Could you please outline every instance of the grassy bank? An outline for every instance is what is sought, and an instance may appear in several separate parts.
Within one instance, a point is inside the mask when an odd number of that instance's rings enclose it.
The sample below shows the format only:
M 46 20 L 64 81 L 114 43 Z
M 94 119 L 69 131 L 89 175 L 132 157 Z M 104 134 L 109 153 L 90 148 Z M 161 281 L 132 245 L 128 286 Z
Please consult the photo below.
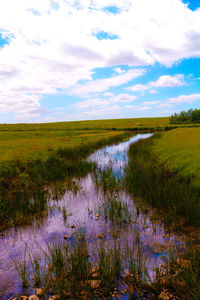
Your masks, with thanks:
M 88 135 L 87 133 L 78 140 L 78 138 L 63 147 L 50 150 L 40 157 L 36 156 L 31 156 L 27 159 L 15 160 L 2 162 L 0 170 L 0 209 L 1 229 L 10 226 L 28 223 L 33 220 L 35 216 L 43 214 L 46 207 L 48 196 L 48 189 L 43 187 L 55 181 L 66 179 L 70 180 L 74 176 L 83 176 L 94 167 L 94 164 L 87 161 L 85 159 L 88 155 L 97 149 L 111 143 L 118 142 L 131 136 L 131 133 L 109 132 L 111 133 L 94 134 Z
M 173 224 L 174 226 L 191 225 L 199 225 L 200 221 L 199 219 L 200 209 L 200 196 L 199 189 L 193 185 L 193 178 L 189 176 L 185 177 L 179 174 L 176 169 L 169 170 L 166 165 L 160 162 L 154 152 L 156 145 L 162 142 L 162 135 L 157 135 L 147 140 L 142 140 L 135 144 L 131 145 L 129 152 L 129 163 L 126 172 L 126 182 L 129 189 L 134 195 L 144 198 L 147 202 L 158 209 L 158 211 L 163 213 L 165 219 L 169 224 Z M 168 147 L 172 147 L 171 141 L 168 141 Z M 179 154 L 175 152 L 177 156 Z
M 200 188 L 200 128 L 186 128 L 184 129 L 178 129 L 171 131 L 167 132 L 163 132 L 160 138 L 155 140 L 152 151 L 154 155 L 158 158 L 159 162 L 165 164 L 166 168 L 173 172 L 179 171 L 177 172 L 185 177 L 192 177 L 192 183 Z

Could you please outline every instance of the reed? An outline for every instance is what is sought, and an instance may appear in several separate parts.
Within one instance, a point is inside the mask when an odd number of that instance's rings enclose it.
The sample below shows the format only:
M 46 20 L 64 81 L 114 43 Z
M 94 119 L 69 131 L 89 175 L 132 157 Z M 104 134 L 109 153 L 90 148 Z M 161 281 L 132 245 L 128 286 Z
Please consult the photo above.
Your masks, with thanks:
M 119 198 L 117 194 L 115 195 L 111 195 L 104 198 L 99 208 L 99 214 L 104 216 L 106 220 L 107 219 L 108 219 L 113 222 L 118 224 L 129 223 L 131 222 L 131 213 L 129 212 L 129 208 L 127 203 L 123 203 L 121 199 Z

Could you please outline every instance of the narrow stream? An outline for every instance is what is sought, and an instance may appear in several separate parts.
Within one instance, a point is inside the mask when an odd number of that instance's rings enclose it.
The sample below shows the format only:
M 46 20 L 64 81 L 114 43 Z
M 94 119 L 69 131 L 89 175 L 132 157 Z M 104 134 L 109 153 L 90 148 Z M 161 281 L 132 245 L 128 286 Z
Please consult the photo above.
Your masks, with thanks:
M 48 216 L 41 222 L 36 221 L 30 226 L 15 229 L 15 227 L 6 231 L 0 235 L 0 300 L 8 299 L 22 292 L 20 284 L 20 280 L 14 264 L 14 261 L 24 255 L 25 246 L 31 253 L 39 251 L 41 246 L 44 250 L 48 242 L 55 237 L 67 235 L 72 236 L 75 229 L 80 226 L 85 226 L 87 238 L 89 236 L 91 245 L 99 233 L 103 234 L 105 241 L 110 241 L 112 237 L 113 224 L 107 221 L 101 215 L 98 219 L 94 216 L 98 213 L 98 208 L 105 196 L 101 188 L 97 188 L 93 177 L 90 173 L 86 177 L 79 180 L 75 178 L 74 181 L 78 188 L 76 193 L 68 190 L 61 198 L 57 200 L 50 199 Z M 139 232 L 140 236 L 140 241 L 147 258 L 148 264 L 148 271 L 153 278 L 154 273 L 153 269 L 161 263 L 163 255 L 167 255 L 168 249 L 175 244 L 180 244 L 182 239 L 178 236 L 170 235 L 165 232 L 163 224 L 157 221 L 156 223 L 152 221 L 148 214 L 138 213 L 133 199 L 126 191 L 120 191 L 118 196 L 122 202 L 127 203 L 128 207 L 131 212 L 131 222 L 122 226 L 115 227 L 120 243 L 127 243 L 135 245 Z M 88 158 L 92 161 L 95 161 L 101 169 L 112 166 L 115 175 L 120 176 L 123 172 L 125 166 L 128 161 L 127 151 L 130 144 L 142 139 L 150 137 L 152 134 L 139 134 L 129 140 L 116 145 L 109 146 L 97 151 Z M 63 207 L 65 207 L 68 215 L 66 219 L 63 215 Z

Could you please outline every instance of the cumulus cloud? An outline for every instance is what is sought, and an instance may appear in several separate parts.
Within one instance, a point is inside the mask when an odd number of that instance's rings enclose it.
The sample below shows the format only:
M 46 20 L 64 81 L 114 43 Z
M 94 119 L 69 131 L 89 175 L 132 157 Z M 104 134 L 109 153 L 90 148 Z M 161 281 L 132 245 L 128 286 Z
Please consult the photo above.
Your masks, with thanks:
M 152 89 L 153 88 L 174 87 L 187 85 L 184 79 L 184 75 L 182 74 L 177 74 L 173 76 L 167 75 L 160 76 L 158 80 L 149 82 L 145 85 L 146 84 L 137 84 L 131 87 L 129 87 L 126 89 L 133 91 L 137 91 L 143 94 L 144 94 L 145 91 L 150 89 L 150 93 L 156 93 L 156 90 Z
M 83 101 L 77 102 L 74 106 L 80 109 L 83 109 L 93 107 L 105 107 L 109 108 L 111 104 L 112 105 L 116 103 L 126 103 L 131 102 L 136 99 L 137 99 L 137 96 L 135 96 L 127 94 L 120 94 L 115 96 L 111 94 L 111 97 L 106 99 L 88 99 Z
M 84 84 L 78 84 L 68 92 L 72 95 L 77 95 L 81 96 L 90 94 L 91 93 L 96 93 L 103 92 L 107 90 L 112 87 L 116 87 L 124 84 L 132 80 L 145 74 L 145 70 L 143 69 L 131 69 L 124 73 L 119 75 L 107 78 L 100 79 L 94 80 L 89 81 Z
M 119 74 L 121 74 L 125 72 L 125 71 L 118 67 L 113 69 L 115 70 L 114 71 Z
M 143 105 L 153 105 L 158 104 L 161 102 L 159 101 L 149 101 L 147 102 L 143 102 Z
M 132 105 L 126 105 L 125 108 L 127 109 L 142 110 L 148 110 L 152 107 L 146 106 Z
M 66 94 L 79 96 L 107 91 L 111 87 L 120 86 L 144 74 L 144 70 L 133 67 L 152 65 L 157 62 L 168 67 L 184 58 L 200 57 L 200 10 L 192 11 L 180 0 L 88 0 L 17 0 L 0 1 L 0 33 L 9 40 L 9 44 L 0 49 L 0 78 L 1 112 L 18 111 L 21 104 L 27 114 L 35 116 L 40 114 L 42 97 L 47 94 L 57 94 L 61 92 Z M 151 93 L 158 87 L 175 86 L 184 82 L 183 78 L 168 76 L 151 83 Z M 108 67 L 113 67 L 117 75 L 110 78 L 93 80 L 94 69 Z M 116 36 L 116 39 L 100 39 L 94 34 L 98 32 L 105 32 L 112 36 Z M 134 85 L 133 91 L 150 89 L 150 87 Z M 131 70 L 123 72 L 119 65 L 128 65 Z M 29 109 L 33 106 L 38 109 L 37 113 Z M 108 8 L 113 6 L 113 10 Z
M 200 94 L 196 93 L 198 94 L 185 95 L 181 95 L 177 97 L 173 98 L 168 98 L 167 102 L 171 104 L 189 103 L 193 103 L 195 101 L 200 100 Z
M 169 107 L 171 106 L 180 104 L 185 103 L 192 103 L 196 101 L 199 101 L 200 99 L 200 94 L 198 93 L 194 93 L 196 94 L 185 95 L 181 95 L 177 97 L 171 98 L 166 99 L 164 102 L 158 105 L 158 108 Z

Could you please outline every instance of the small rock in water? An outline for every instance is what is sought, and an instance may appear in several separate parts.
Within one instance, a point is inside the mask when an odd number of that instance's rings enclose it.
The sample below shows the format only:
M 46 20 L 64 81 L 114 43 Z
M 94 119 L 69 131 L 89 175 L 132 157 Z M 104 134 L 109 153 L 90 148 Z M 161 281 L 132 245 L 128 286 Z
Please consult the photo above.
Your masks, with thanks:
M 61 291 L 64 293 L 65 297 L 70 297 L 71 296 L 70 293 L 64 290 Z
M 169 300 L 168 294 L 166 294 L 166 293 L 162 291 L 160 295 L 158 297 L 159 300 Z
M 73 229 L 76 227 L 74 224 L 70 227 Z
M 99 234 L 98 237 L 99 238 L 101 239 L 105 237 L 104 236 L 103 234 Z
M 36 295 L 32 295 L 28 297 L 28 300 L 39 300 L 38 296 Z
M 91 271 L 91 274 L 93 278 L 95 278 L 99 277 L 99 268 L 97 267 L 93 267 Z
M 156 242 L 154 242 L 150 244 L 150 246 L 153 250 L 154 252 L 160 254 L 167 251 L 167 249 L 166 245 Z
M 54 295 L 48 298 L 50 299 L 47 300 L 59 300 L 60 298 L 60 296 L 58 295 Z
M 64 239 L 69 239 L 71 237 L 68 235 L 64 235 Z
M 96 289 L 99 288 L 100 284 L 101 284 L 101 280 L 89 280 L 88 283 L 88 285 L 89 283 L 92 289 Z
M 43 296 L 44 294 L 44 289 L 40 288 L 37 288 L 36 291 L 36 295 L 39 296 Z

